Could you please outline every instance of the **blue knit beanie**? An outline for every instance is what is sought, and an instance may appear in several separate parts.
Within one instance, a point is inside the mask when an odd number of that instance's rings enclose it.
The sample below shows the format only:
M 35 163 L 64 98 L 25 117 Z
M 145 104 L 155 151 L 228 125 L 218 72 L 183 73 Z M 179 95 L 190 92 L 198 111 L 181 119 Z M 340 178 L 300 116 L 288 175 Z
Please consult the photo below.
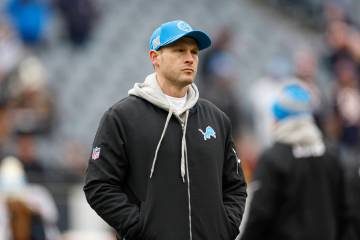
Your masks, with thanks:
M 295 117 L 303 115 L 310 115 L 312 112 L 311 99 L 311 95 L 309 91 L 304 87 L 300 84 L 296 83 L 291 83 L 293 84 L 286 85 L 281 91 L 279 95 L 276 99 L 272 106 L 272 110 L 274 117 L 276 121 L 280 121 L 286 119 L 290 117 Z

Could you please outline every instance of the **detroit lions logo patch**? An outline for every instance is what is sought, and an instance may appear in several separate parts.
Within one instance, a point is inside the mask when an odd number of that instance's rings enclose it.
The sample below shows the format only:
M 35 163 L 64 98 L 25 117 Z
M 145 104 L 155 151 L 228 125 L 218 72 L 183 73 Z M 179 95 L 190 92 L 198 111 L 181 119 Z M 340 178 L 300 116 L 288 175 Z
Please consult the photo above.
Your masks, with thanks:
M 205 141 L 209 139 L 211 139 L 212 136 L 215 140 L 216 138 L 216 133 L 212 127 L 211 126 L 207 126 L 205 130 L 205 133 L 202 129 L 198 129 L 203 135 L 203 137 Z

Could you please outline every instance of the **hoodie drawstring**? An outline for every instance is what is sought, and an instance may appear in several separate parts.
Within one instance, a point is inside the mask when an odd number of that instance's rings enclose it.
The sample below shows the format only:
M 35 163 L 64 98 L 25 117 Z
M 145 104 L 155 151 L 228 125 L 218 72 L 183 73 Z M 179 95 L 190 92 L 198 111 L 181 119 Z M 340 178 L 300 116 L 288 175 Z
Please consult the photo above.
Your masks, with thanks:
M 173 113 L 171 109 L 170 109 L 168 114 L 167 117 L 163 131 L 157 146 L 154 157 L 151 170 L 150 175 L 150 177 L 151 179 L 154 171 L 155 164 L 157 159 L 158 152 L 163 138 L 165 134 L 166 130 L 168 126 L 168 124 Z
M 188 109 L 185 113 L 185 119 L 183 124 L 182 125 L 182 132 L 183 130 L 181 149 L 181 167 L 180 165 L 181 171 L 181 176 L 184 183 L 185 183 L 186 165 L 188 165 L 187 158 L 186 136 L 187 123 L 188 119 L 189 111 Z M 158 143 L 157 146 L 153 160 L 153 161 L 150 173 L 150 178 L 152 178 L 159 150 L 161 144 L 167 128 L 171 117 L 173 113 L 172 110 L 169 110 L 162 134 Z
M 189 112 L 189 110 L 187 110 L 185 114 L 185 119 L 183 127 L 182 145 L 181 146 L 181 176 L 184 183 L 185 181 L 185 160 L 187 166 L 187 155 L 186 138 L 186 134 L 187 124 Z

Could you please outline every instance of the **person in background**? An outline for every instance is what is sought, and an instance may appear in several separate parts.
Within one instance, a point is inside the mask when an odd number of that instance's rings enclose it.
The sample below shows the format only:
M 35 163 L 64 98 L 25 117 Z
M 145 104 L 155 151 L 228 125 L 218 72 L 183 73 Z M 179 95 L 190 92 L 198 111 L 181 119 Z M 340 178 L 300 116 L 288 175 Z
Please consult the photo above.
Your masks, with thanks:
M 330 22 L 329 21 L 326 31 L 327 54 L 325 54 L 324 59 L 324 63 L 328 70 L 332 75 L 336 75 L 336 66 L 339 61 L 343 61 L 345 59 L 349 61 L 352 61 L 355 66 L 357 71 L 360 72 L 360 55 L 359 32 L 355 28 L 350 26 L 347 22 L 338 20 Z
M 353 62 L 346 59 L 343 59 L 337 63 L 335 72 L 337 77 L 335 88 L 335 97 L 333 107 L 333 114 L 329 119 L 329 120 L 333 126 L 332 136 L 339 145 L 341 150 L 341 159 L 346 173 L 347 193 L 351 211 L 351 216 L 353 220 L 352 231 L 350 240 L 355 239 L 359 239 L 360 210 L 359 205 L 360 197 L 359 193 L 360 183 L 360 162 L 359 158 L 360 136 L 360 91 L 358 85 L 359 75 Z
M 17 131 L 26 132 L 45 136 L 51 134 L 54 125 L 55 117 L 55 100 L 54 95 L 49 86 L 48 73 L 42 62 L 36 56 L 30 56 L 23 60 L 19 66 L 17 71 L 11 79 L 11 104 L 13 108 L 14 116 L 14 124 Z
M 63 17 L 68 36 L 71 42 L 76 46 L 81 46 L 87 43 L 90 38 L 99 15 L 97 7 L 96 1 L 92 0 L 55 0 L 55 3 Z
M 22 43 L 18 39 L 15 33 L 15 29 L 13 29 L 8 20 L 4 17 L 0 17 L 0 98 L 7 97 L 8 93 L 8 78 L 15 69 L 24 56 L 24 51 Z
M 19 36 L 25 44 L 30 45 L 35 45 L 45 40 L 46 36 L 46 28 L 49 21 L 50 13 L 50 7 L 46 0 L 8 0 L 7 10 L 11 20 L 17 31 Z
M 249 215 L 241 240 L 268 240 L 273 239 L 302 240 L 317 240 L 321 239 L 332 240 L 339 239 L 345 231 L 348 222 L 346 198 L 343 172 L 337 151 L 334 147 L 326 144 L 323 139 L 320 131 L 317 127 L 312 116 L 311 95 L 308 89 L 302 83 L 292 83 L 283 87 L 280 93 L 272 106 L 272 111 L 276 121 L 273 134 L 275 143 L 262 153 L 256 168 L 253 183 L 253 197 L 250 203 Z
M 0 234 L 1 240 L 60 240 L 60 234 L 57 225 L 58 213 L 53 199 L 47 189 L 40 185 L 28 183 L 21 161 L 12 156 L 8 156 L 1 160 L 0 167 Z
M 210 101 L 227 114 L 232 122 L 232 127 L 236 143 L 239 140 L 243 121 L 241 111 L 241 106 L 239 103 L 238 94 L 234 90 L 239 79 L 239 77 L 236 70 L 237 64 L 235 56 L 231 49 L 235 33 L 230 27 L 225 27 L 220 30 L 217 38 L 214 43 L 214 46 L 206 51 L 204 55 L 204 61 L 200 68 L 201 72 L 200 93 L 202 97 Z
M 43 165 L 38 158 L 36 145 L 35 141 L 35 137 L 30 133 L 17 133 L 16 140 L 16 156 L 21 162 L 23 166 L 28 182 L 33 183 L 38 183 L 43 184 L 45 180 L 45 169 Z
M 8 142 L 12 129 L 12 123 L 10 117 L 9 107 L 6 101 L 1 99 L 0 100 L 0 162 L 1 164 L 1 159 L 7 155 L 8 153 Z
M 357 150 L 360 143 L 360 91 L 358 85 L 359 76 L 356 70 L 353 62 L 347 59 L 343 59 L 336 64 L 336 84 L 334 90 L 334 94 L 335 98 L 333 102 L 333 114 L 329 119 L 329 135 L 337 142 L 341 145 L 345 152 Z
M 309 48 L 301 48 L 295 52 L 295 58 L 294 56 L 295 64 L 295 74 L 296 78 L 302 82 L 307 87 L 311 94 L 313 113 L 314 118 L 317 125 L 322 132 L 326 131 L 325 130 L 325 117 L 327 113 L 325 111 L 326 107 L 325 94 L 327 89 L 323 89 L 320 91 L 319 85 L 320 83 L 317 78 L 318 65 L 316 57 L 313 50 Z
M 277 94 L 283 85 L 294 80 L 291 76 L 291 66 L 289 61 L 286 57 L 279 55 L 275 55 L 267 65 L 266 68 L 266 75 L 256 80 L 247 92 L 251 111 L 250 111 L 256 143 L 259 147 L 259 151 L 262 151 L 272 144 L 273 117 L 271 111 L 271 106 L 276 97 Z

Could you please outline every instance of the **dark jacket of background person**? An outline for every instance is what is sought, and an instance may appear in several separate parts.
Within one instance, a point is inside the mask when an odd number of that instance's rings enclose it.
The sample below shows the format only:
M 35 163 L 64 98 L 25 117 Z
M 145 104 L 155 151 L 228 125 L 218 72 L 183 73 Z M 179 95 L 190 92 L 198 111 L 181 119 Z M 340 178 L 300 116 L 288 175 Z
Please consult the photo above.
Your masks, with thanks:
M 289 115 L 282 119 L 279 119 L 274 134 L 275 145 L 264 151 L 260 158 L 254 176 L 254 195 L 250 206 L 249 217 L 242 239 L 247 240 L 268 240 L 272 239 L 301 240 L 331 240 L 340 239 L 344 232 L 347 221 L 346 216 L 346 203 L 343 171 L 338 156 L 337 150 L 324 144 L 320 132 L 315 123 L 306 106 L 310 106 L 310 97 L 305 101 L 299 101 L 295 98 L 297 108 L 302 105 L 306 108 L 298 114 L 293 108 Z M 280 99 L 278 103 L 287 98 L 289 94 L 285 94 Z M 287 104 L 295 99 L 290 99 L 283 101 Z M 291 113 L 296 113 L 293 117 Z
M 344 188 L 343 177 L 340 164 L 337 155 L 334 150 L 328 150 L 322 157 L 312 157 L 296 158 L 292 152 L 292 146 L 287 144 L 276 143 L 272 148 L 264 152 L 261 158 L 255 172 L 254 180 L 260 184 L 260 189 L 256 191 L 251 206 L 249 218 L 243 239 L 249 240 L 258 239 L 286 239 L 290 240 L 294 239 L 312 239 L 317 240 L 322 239 L 326 240 L 335 239 L 339 239 L 342 227 L 341 217 L 345 211 L 344 200 Z
M 77 45 L 81 45 L 87 42 L 90 36 L 95 24 L 98 17 L 98 14 L 96 5 L 96 1 L 90 0 L 56 0 L 55 2 L 64 18 L 65 23 L 68 34 L 70 39 L 73 44 Z
M 188 117 L 182 128 L 182 122 L 177 114 L 165 109 L 166 103 L 162 99 L 160 94 L 150 97 L 149 91 L 156 93 L 160 91 L 154 74 L 147 76 L 144 85 L 136 85 L 130 92 L 130 96 L 116 104 L 104 114 L 94 141 L 94 156 L 90 159 L 84 188 L 88 201 L 98 214 L 117 230 L 118 234 L 128 240 L 139 239 L 175 240 L 198 239 L 216 240 L 221 239 L 235 239 L 238 233 L 245 205 L 246 185 L 236 154 L 231 132 L 230 121 L 223 112 L 207 101 L 199 99 L 196 87 L 192 86 L 188 98 L 191 103 L 186 113 Z M 183 179 L 180 173 L 182 169 L 182 143 L 185 139 L 186 174 Z
M 348 232 L 346 240 L 355 240 L 360 239 L 360 203 L 359 205 L 360 197 L 360 161 L 358 152 L 355 152 L 356 156 L 352 156 L 349 162 L 345 164 L 344 168 L 346 168 L 347 190 L 347 195 L 349 203 L 349 216 L 351 219 L 351 225 Z

